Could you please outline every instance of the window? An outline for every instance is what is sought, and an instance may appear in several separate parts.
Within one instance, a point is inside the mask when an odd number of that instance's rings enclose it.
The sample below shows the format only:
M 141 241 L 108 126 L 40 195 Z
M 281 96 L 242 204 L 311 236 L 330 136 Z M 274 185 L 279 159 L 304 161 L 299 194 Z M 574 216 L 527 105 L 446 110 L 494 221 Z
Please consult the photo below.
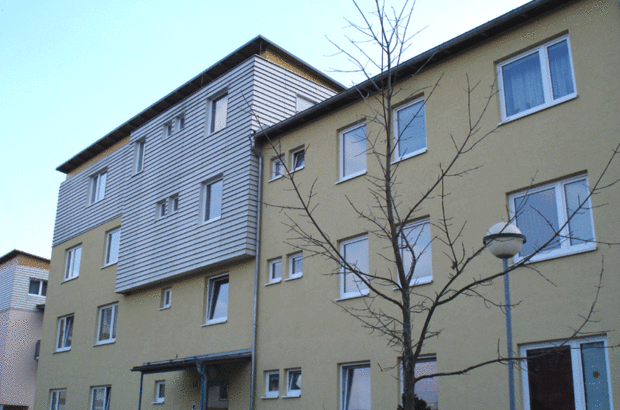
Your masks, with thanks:
M 269 371 L 265 373 L 266 381 L 266 388 L 265 397 L 272 398 L 277 398 L 279 395 L 279 371 L 275 370 L 276 371 Z
M 179 203 L 179 197 L 177 193 L 165 199 L 161 200 L 156 203 L 156 218 L 161 219 L 165 217 L 170 214 L 172 214 L 178 211 Z
M 287 370 L 287 397 L 299 397 L 301 393 L 301 369 L 294 369 L 290 370 Z
M 172 135 L 173 131 L 173 126 L 172 122 L 167 122 L 169 123 L 164 124 L 164 137 L 169 137 Z
M 438 382 L 437 377 L 433 377 L 420 380 L 416 383 L 414 391 L 415 395 L 420 399 L 424 400 L 432 410 L 438 410 Z M 416 377 L 427 375 L 436 374 L 437 372 L 436 356 L 431 356 L 429 357 L 423 357 L 419 358 L 415 366 L 414 372 Z M 401 391 L 404 391 L 401 384 Z
M 47 286 L 47 281 L 45 280 L 30 278 L 29 289 L 28 293 L 32 295 L 45 296 L 46 296 Z
M 58 331 L 56 351 L 63 351 L 70 350 L 71 346 L 72 336 L 72 331 L 74 319 L 73 315 L 63 317 L 59 318 L 58 323 Z
M 527 364 L 522 369 L 523 387 L 524 404 L 525 410 L 553 409 L 598 410 L 608 410 L 612 409 L 611 398 L 611 381 L 609 376 L 606 340 L 600 336 L 596 338 L 570 340 L 562 345 L 558 343 L 544 343 L 521 347 L 521 356 L 527 356 Z
M 162 200 L 158 202 L 157 201 L 156 208 L 157 218 L 160 219 L 165 217 L 166 216 L 167 208 L 167 200 Z
M 211 101 L 210 120 L 210 133 L 213 133 L 225 127 L 226 125 L 227 108 L 228 102 L 228 98 L 227 94 L 225 94 Z
M 67 250 L 64 276 L 64 280 L 72 279 L 78 277 L 81 260 L 82 247 L 83 246 L 79 245 Z
M 111 386 L 100 386 L 96 387 L 92 387 L 91 392 L 91 403 L 90 410 L 109 410 L 110 406 Z
M 345 265 L 349 265 L 361 273 L 368 273 L 368 240 L 367 236 L 361 236 L 341 243 L 341 254 L 344 259 L 342 268 L 341 279 L 341 298 L 355 297 L 368 294 L 368 287 Z
M 178 211 L 179 205 L 179 198 L 178 194 L 174 194 L 176 195 L 172 195 L 169 199 L 170 213 L 174 213 Z
M 177 126 L 177 130 L 180 131 L 184 129 L 185 127 L 185 120 L 184 115 L 181 115 L 177 117 L 176 122 Z
M 155 398 L 154 403 L 163 403 L 165 400 L 165 381 L 161 380 L 162 381 L 156 381 L 155 384 Z
M 303 254 L 300 252 L 289 256 L 289 279 L 302 277 L 303 272 Z
M 226 322 L 227 318 L 228 305 L 229 283 L 229 279 L 228 275 L 225 275 L 209 279 L 208 286 L 208 296 L 207 301 L 208 305 L 207 314 L 207 324 Z
M 594 249 L 596 247 L 590 201 L 588 197 L 590 193 L 586 175 L 577 177 L 532 189 L 512 195 L 509 202 L 511 215 L 515 220 L 518 227 L 526 237 L 527 241 L 515 259 L 519 260 L 531 254 L 551 239 L 556 232 L 560 233 L 532 259 L 541 260 Z
M 359 364 L 347 365 L 341 367 L 341 410 L 371 410 L 371 374 L 370 363 L 361 363 Z
M 312 101 L 308 99 L 298 95 L 296 101 L 296 112 L 300 112 L 306 110 L 316 104 Z
M 425 152 L 427 147 L 426 138 L 425 115 L 425 105 L 424 100 L 419 100 L 405 106 L 397 110 L 395 114 L 395 132 L 396 130 L 395 144 L 397 155 L 397 159 L 401 159 L 413 156 Z
M 35 344 L 34 360 L 39 360 L 40 354 L 40 352 L 41 340 L 37 340 Z
M 366 142 L 366 125 L 360 125 L 348 129 L 340 133 L 340 180 L 345 179 L 360 175 L 366 172 L 366 153 L 367 149 Z
M 97 344 L 102 344 L 111 343 L 115 341 L 116 333 L 116 326 L 117 318 L 118 304 L 114 304 L 99 308 L 99 322 L 98 329 Z
M 284 157 L 280 156 L 281 157 L 274 158 L 272 161 L 272 179 L 275 179 L 281 177 L 286 172 L 285 170 L 285 166 Z
M 304 150 L 303 148 L 295 151 L 293 151 L 291 160 L 292 168 L 292 172 L 299 170 L 304 168 L 305 164 L 305 148 Z
M 282 260 L 283 259 L 279 258 L 269 262 L 269 283 L 276 283 L 281 281 L 282 275 Z
M 205 222 L 221 218 L 222 206 L 223 182 L 222 178 L 218 180 L 213 182 L 204 184 L 204 204 L 205 202 L 204 211 L 204 220 Z
M 226 383 L 219 386 L 219 390 L 218 399 L 221 401 L 228 401 L 228 396 L 229 398 L 228 391 L 228 383 Z
M 134 174 L 140 173 L 143 169 L 144 161 L 145 139 L 141 139 L 134 144 Z
M 503 121 L 515 119 L 543 109 L 570 99 L 576 96 L 576 91 L 569 40 L 567 35 L 535 48 L 499 64 L 497 69 L 500 88 L 500 101 Z
M 105 266 L 119 262 L 118 261 L 119 251 L 121 230 L 119 228 L 114 230 L 107 233 L 107 239 L 105 261 Z
M 50 410 L 64 410 L 66 402 L 66 389 L 58 389 L 56 390 L 51 390 L 50 395 Z
M 410 281 L 410 285 L 417 285 L 432 282 L 432 262 L 430 226 L 430 221 L 426 219 L 422 221 L 409 224 L 403 228 L 403 234 L 400 239 L 401 253 L 406 276 L 412 267 L 415 259 L 415 267 Z
M 91 204 L 95 203 L 104 199 L 105 195 L 106 184 L 107 178 L 107 171 L 103 171 L 95 175 L 91 176 L 90 181 L 90 202 Z
M 171 288 L 167 288 L 162 291 L 161 306 L 160 310 L 161 309 L 166 309 L 171 307 L 171 296 L 172 290 Z

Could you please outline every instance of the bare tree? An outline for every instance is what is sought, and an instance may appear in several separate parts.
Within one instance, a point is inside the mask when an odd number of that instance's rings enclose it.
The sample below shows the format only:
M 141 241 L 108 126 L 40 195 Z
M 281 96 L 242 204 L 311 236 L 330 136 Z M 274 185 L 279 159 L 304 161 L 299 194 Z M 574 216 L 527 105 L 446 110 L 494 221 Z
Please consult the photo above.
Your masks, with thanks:
M 439 164 L 433 182 L 421 192 L 414 203 L 404 203 L 400 197 L 399 163 L 393 161 L 400 146 L 407 146 L 408 131 L 422 115 L 425 103 L 433 97 L 441 78 L 428 90 L 410 90 L 400 85 L 412 76 L 402 77 L 399 65 L 414 36 L 409 31 L 415 3 L 407 1 L 397 9 L 386 6 L 384 0 L 375 0 L 373 10 L 368 14 L 354 1 L 362 23 L 347 22 L 360 39 L 349 37 L 349 48 L 336 46 L 366 78 L 357 88 L 367 107 L 366 122 L 377 124 L 380 131 L 367 137 L 365 154 L 374 159 L 381 172 L 365 175 L 371 200 L 366 203 L 347 202 L 370 233 L 384 244 L 379 256 L 385 260 L 385 270 L 372 272 L 347 259 L 336 240 L 329 235 L 326 221 L 320 220 L 316 212 L 318 195 L 314 186 L 302 187 L 296 182 L 296 173 L 290 173 L 285 162 L 283 177 L 289 180 L 298 202 L 293 206 L 267 203 L 283 210 L 290 233 L 288 243 L 312 256 L 321 256 L 333 261 L 336 267 L 333 274 L 347 276 L 354 285 L 368 294 L 363 300 L 363 308 L 344 308 L 368 329 L 386 337 L 389 344 L 399 352 L 403 376 L 402 409 L 415 410 L 414 388 L 417 381 L 431 377 L 459 375 L 492 363 L 511 364 L 524 358 L 502 356 L 498 347 L 497 356 L 467 367 L 429 375 L 416 375 L 414 370 L 426 342 L 438 336 L 442 331 L 433 327 L 433 321 L 438 311 L 444 310 L 456 300 L 467 297 L 481 298 L 486 305 L 503 309 L 510 307 L 485 295 L 480 289 L 518 268 L 533 270 L 542 275 L 529 261 L 555 241 L 573 240 L 565 229 L 573 218 L 588 207 L 592 196 L 615 185 L 618 181 L 604 179 L 620 149 L 620 145 L 613 149 L 606 167 L 590 187 L 588 195 L 580 198 L 578 205 L 562 226 L 556 227 L 550 221 L 546 221 L 553 234 L 543 243 L 537 244 L 534 250 L 504 271 L 471 275 L 471 263 L 485 251 L 485 245 L 464 244 L 463 239 L 465 224 L 456 225 L 448 210 L 449 192 L 447 185 L 476 171 L 480 166 L 462 166 L 463 160 L 496 131 L 496 127 L 484 129 L 483 120 L 496 96 L 497 88 L 493 83 L 485 92 L 478 83 L 473 84 L 466 78 L 465 96 L 468 122 L 462 135 L 450 135 L 453 151 L 448 162 Z M 416 267 L 427 254 L 430 244 L 424 238 L 430 227 L 411 225 L 423 207 L 431 202 L 439 204 L 441 217 L 431 223 L 437 233 L 431 240 L 443 248 L 443 253 L 450 260 L 451 270 L 445 273 L 446 281 L 430 293 L 420 291 L 416 282 Z M 394 100 L 401 101 L 423 92 L 426 98 L 415 114 L 399 127 L 394 127 Z M 591 308 L 567 336 L 567 340 L 583 334 L 585 325 L 593 320 L 603 276 L 602 268 Z M 281 155 L 279 143 L 270 139 L 267 131 L 264 136 L 277 156 Z M 396 309 L 384 309 L 385 302 Z M 523 201 L 521 207 L 528 207 L 527 201 Z M 483 103 L 473 105 L 474 99 Z M 418 71 L 425 69 L 424 63 Z

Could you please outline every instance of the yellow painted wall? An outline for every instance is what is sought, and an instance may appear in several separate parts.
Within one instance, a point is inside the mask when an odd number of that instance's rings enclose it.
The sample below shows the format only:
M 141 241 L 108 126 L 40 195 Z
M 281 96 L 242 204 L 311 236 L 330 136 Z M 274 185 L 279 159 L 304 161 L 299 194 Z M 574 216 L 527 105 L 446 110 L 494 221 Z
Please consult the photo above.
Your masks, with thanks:
M 83 164 L 79 166 L 67 174 L 67 179 L 68 179 L 80 172 L 82 170 L 103 158 L 120 148 L 129 142 L 131 136 L 127 136 L 112 146 L 106 149 L 94 157 Z

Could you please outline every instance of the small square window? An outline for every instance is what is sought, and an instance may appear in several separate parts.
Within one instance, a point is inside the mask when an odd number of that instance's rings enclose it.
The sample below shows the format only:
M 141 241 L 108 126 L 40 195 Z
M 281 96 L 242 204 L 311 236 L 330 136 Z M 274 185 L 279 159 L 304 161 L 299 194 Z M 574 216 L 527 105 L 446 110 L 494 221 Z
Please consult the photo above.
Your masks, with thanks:
M 293 172 L 304 168 L 305 164 L 305 149 L 301 149 L 297 150 L 292 153 L 291 158 L 292 170 Z
M 58 331 L 57 338 L 56 351 L 65 351 L 71 349 L 72 335 L 72 331 L 74 319 L 74 315 L 69 315 L 58 319 Z
M 265 397 L 274 398 L 279 397 L 279 370 L 269 371 L 265 373 L 266 382 L 266 388 Z
M 427 148 L 425 120 L 425 105 L 424 100 L 419 100 L 395 111 L 395 143 L 397 155 L 397 159 L 401 159 L 416 155 L 425 152 Z
M 177 130 L 180 131 L 184 129 L 185 127 L 185 119 L 184 115 L 180 115 L 182 116 L 177 117 L 176 122 L 177 126 Z
M 275 179 L 281 177 L 286 172 L 285 169 L 284 157 L 280 156 L 272 160 L 272 179 Z
M 140 173 L 143 169 L 144 164 L 145 144 L 145 139 L 142 139 L 134 143 L 134 174 Z
M 206 323 L 209 324 L 225 322 L 227 319 L 229 290 L 229 279 L 228 275 L 224 275 L 209 279 L 208 283 L 207 312 L 207 318 Z
M 169 137 L 172 135 L 173 131 L 173 126 L 172 122 L 167 122 L 169 123 L 164 124 L 164 137 Z
M 282 275 L 282 260 L 283 259 L 279 258 L 269 262 L 269 283 L 276 283 L 281 281 Z
M 226 126 L 228 100 L 228 96 L 229 95 L 225 94 L 211 101 L 210 118 L 210 127 L 209 125 L 210 134 L 216 132 Z
M 362 174 L 366 172 L 366 160 L 367 146 L 366 125 L 357 125 L 340 133 L 340 179 L 342 180 L 354 177 Z
M 179 198 L 178 194 L 177 194 L 170 196 L 169 201 L 170 213 L 174 213 L 178 211 L 179 205 Z
M 155 398 L 154 403 L 163 403 L 165 400 L 165 381 L 161 380 L 155 382 Z
M 119 254 L 120 240 L 121 230 L 119 228 L 114 230 L 107 233 L 106 253 L 105 258 L 105 266 L 117 263 Z
M 50 410 L 64 410 L 66 403 L 66 389 L 58 389 L 56 390 L 51 390 L 50 395 Z
M 287 370 L 287 397 L 299 397 L 301 394 L 301 369 L 294 369 L 290 370 Z
M 82 247 L 83 246 L 79 245 L 67 250 L 64 276 L 64 280 L 72 279 L 79 276 L 79 272 L 81 260 Z
M 360 409 L 371 410 L 371 374 L 370 363 L 359 363 L 361 364 L 346 365 L 341 367 L 341 386 L 340 391 L 341 401 L 341 410 L 356 410 Z
M 117 318 L 118 304 L 114 304 L 99 308 L 99 320 L 98 329 L 97 344 L 111 343 L 115 341 L 116 333 L 116 326 Z
M 158 202 L 157 202 L 156 206 L 157 218 L 160 219 L 165 217 L 167 212 L 167 200 L 162 200 Z
M 47 282 L 46 280 L 30 278 L 29 289 L 29 294 L 34 295 L 42 296 L 46 296 L 47 286 Z
M 300 252 L 289 256 L 289 278 L 300 278 L 303 274 L 303 253 Z
M 111 386 L 98 386 L 96 387 L 92 387 L 91 396 L 91 403 L 90 410 L 110 410 Z
M 342 265 L 340 277 L 341 279 L 341 298 L 357 297 L 368 294 L 368 287 L 360 278 L 351 271 L 347 265 L 353 268 L 362 274 L 367 273 L 369 268 L 368 261 L 368 238 L 365 234 L 364 236 L 359 237 L 348 240 L 341 243 L 341 254 L 344 259 Z
M 166 309 L 171 307 L 171 297 L 172 289 L 170 288 L 169 288 L 162 290 L 161 305 L 160 309 Z
M 204 222 L 215 220 L 221 218 L 222 208 L 223 180 L 221 179 L 212 182 L 203 184 L 204 190 Z
M 107 171 L 105 170 L 90 177 L 90 204 L 98 202 L 104 199 L 105 195 L 106 186 L 107 178 Z

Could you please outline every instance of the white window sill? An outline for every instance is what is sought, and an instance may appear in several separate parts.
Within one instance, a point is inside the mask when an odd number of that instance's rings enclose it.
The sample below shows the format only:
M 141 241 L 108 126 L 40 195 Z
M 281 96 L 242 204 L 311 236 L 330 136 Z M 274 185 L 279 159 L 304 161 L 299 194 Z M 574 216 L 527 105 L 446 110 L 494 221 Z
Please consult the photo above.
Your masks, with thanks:
M 301 398 L 301 393 L 298 394 L 290 394 L 282 396 L 283 400 L 284 399 Z
M 283 280 L 285 281 L 290 281 L 298 279 L 300 279 L 304 276 L 301 274 L 294 276 L 290 276 L 287 278 Z
M 105 199 L 105 197 L 99 200 L 94 202 L 90 202 L 88 206 L 91 206 L 97 204 L 101 202 Z
M 166 306 L 159 308 L 160 312 L 162 310 L 166 310 L 171 308 L 171 306 Z
M 115 262 L 103 265 L 104 266 L 100 267 L 100 269 L 104 269 L 117 264 L 119 262 L 117 261 Z
M 71 350 L 71 347 L 67 347 L 69 348 L 63 348 L 55 350 L 54 353 L 60 353 L 67 352 Z
M 266 181 L 269 183 L 283 178 L 284 175 L 279 175 L 274 177 L 273 176 L 270 180 Z
M 156 405 L 160 405 L 164 404 L 164 402 L 163 400 L 161 401 L 154 401 L 150 403 Z
M 265 400 L 269 400 L 278 399 L 279 397 L 279 395 L 274 395 L 276 396 L 264 396 L 260 397 L 260 399 Z
M 423 285 L 428 284 L 433 282 L 432 277 L 433 276 L 425 276 L 427 277 L 414 278 L 414 279 L 410 285 L 412 287 L 420 286 Z M 393 290 L 399 290 L 399 288 L 394 286 Z
M 200 326 L 204 327 L 228 322 L 227 321 L 227 318 L 222 318 L 220 319 L 216 319 L 208 321 L 204 324 Z
M 46 296 L 38 294 L 32 294 L 28 293 L 28 296 L 35 297 L 45 298 Z
M 368 290 L 365 291 L 361 293 L 351 294 L 344 295 L 339 298 L 335 299 L 336 302 L 352 299 L 363 297 L 367 296 L 369 294 Z
M 367 170 L 366 170 L 353 174 L 343 177 L 338 181 L 334 184 L 337 185 L 358 177 L 361 176 L 365 175 L 367 172 Z
M 264 286 L 268 286 L 277 284 L 282 282 L 282 280 L 280 279 L 272 281 L 271 281 L 267 283 L 264 284 Z
M 506 124 L 513 121 L 547 109 L 577 98 L 579 96 L 575 93 L 570 95 L 569 95 L 553 101 L 549 103 L 543 104 L 525 111 L 513 115 L 513 116 L 504 119 L 497 125 L 500 126 Z
M 133 177 L 143 174 L 144 170 L 143 168 L 142 170 L 133 173 L 132 176 Z
M 62 282 L 61 280 L 61 284 L 72 281 L 78 278 L 80 276 L 78 275 L 75 276 L 67 279 L 64 279 Z
M 419 155 L 423 154 L 427 152 L 427 147 L 426 147 L 422 149 L 411 153 L 408 153 L 392 161 L 392 164 L 396 164 L 400 162 Z
M 596 243 L 592 243 L 584 246 L 577 246 L 571 247 L 567 249 L 563 249 L 547 252 L 542 252 L 531 259 L 526 263 L 528 264 L 564 257 L 589 252 L 596 251 L 597 249 Z M 514 257 L 514 264 L 519 262 L 525 258 L 520 258 Z
M 290 173 L 294 173 L 298 171 L 303 170 L 305 167 L 305 165 L 294 169 L 290 171 Z
M 225 126 L 217 130 L 210 132 L 208 132 L 206 136 L 209 137 L 214 136 L 214 135 L 224 131 L 227 129 L 227 125 L 225 125 Z M 210 123 L 209 126 L 210 128 Z
M 204 220 L 203 223 L 204 225 L 212 223 L 221 219 L 221 216 L 219 217 L 207 220 Z
M 93 347 L 105 345 L 113 344 L 115 343 L 115 339 L 110 340 L 100 341 L 93 345 Z

